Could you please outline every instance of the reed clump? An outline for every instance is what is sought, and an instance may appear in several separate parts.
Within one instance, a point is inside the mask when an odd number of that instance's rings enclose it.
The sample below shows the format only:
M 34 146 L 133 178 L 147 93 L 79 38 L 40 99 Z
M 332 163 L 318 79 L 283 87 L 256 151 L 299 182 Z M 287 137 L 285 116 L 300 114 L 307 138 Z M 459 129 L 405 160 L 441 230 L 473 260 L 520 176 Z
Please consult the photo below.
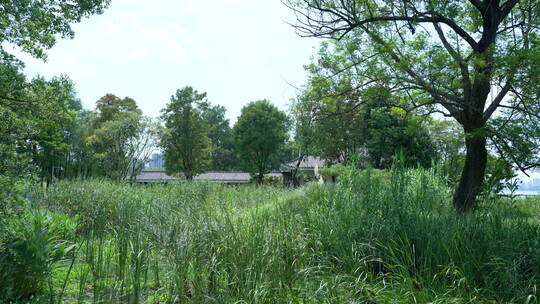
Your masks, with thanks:
M 32 195 L 33 208 L 78 219 L 73 241 L 77 245 L 69 259 L 62 260 L 51 274 L 53 285 L 39 297 L 67 303 L 402 303 L 536 303 L 540 295 L 536 288 L 540 282 L 540 233 L 537 200 L 510 202 L 502 200 L 485 202 L 473 214 L 457 215 L 451 207 L 451 191 L 436 170 L 394 168 L 388 171 L 346 169 L 336 185 L 311 184 L 295 190 L 269 187 L 232 187 L 208 183 L 181 183 L 148 187 L 98 180 L 80 180 L 59 183 L 45 191 L 38 191 Z

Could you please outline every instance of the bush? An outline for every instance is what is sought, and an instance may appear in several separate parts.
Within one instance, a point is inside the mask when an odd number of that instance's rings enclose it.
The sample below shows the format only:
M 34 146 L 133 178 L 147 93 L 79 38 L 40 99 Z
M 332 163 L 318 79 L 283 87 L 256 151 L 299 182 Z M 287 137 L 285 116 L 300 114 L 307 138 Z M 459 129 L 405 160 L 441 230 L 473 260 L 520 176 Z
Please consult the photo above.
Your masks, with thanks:
M 77 220 L 69 217 L 48 212 L 40 212 L 32 209 L 19 217 L 10 217 L 0 228 L 0 282 L 0 299 L 6 301 L 28 299 L 41 293 L 44 289 L 46 283 L 50 283 L 52 272 L 74 247 L 72 242 L 77 224 Z
M 265 185 L 275 187 L 283 187 L 283 179 L 282 177 L 272 176 L 265 176 L 262 184 Z M 256 182 L 254 179 L 253 182 Z
M 24 189 L 26 185 L 26 181 L 21 179 L 8 176 L 0 174 L 0 226 L 1 222 L 11 216 L 15 216 L 27 207 L 27 202 L 23 195 Z

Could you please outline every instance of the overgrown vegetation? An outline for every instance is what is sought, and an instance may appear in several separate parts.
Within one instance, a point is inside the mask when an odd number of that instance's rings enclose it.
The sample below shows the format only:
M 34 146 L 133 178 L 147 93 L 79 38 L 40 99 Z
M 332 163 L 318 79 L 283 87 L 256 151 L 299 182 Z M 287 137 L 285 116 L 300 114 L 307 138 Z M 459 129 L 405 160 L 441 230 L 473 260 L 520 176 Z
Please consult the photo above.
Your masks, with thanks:
M 291 109 L 292 120 L 265 99 L 246 105 L 233 128 L 226 117 L 226 107 L 209 104 L 205 95 L 188 87 L 178 90 L 162 113 L 161 122 L 145 117 L 134 100 L 108 94 L 97 101 L 95 111 L 85 110 L 76 95 L 75 85 L 67 76 L 27 79 L 23 72 L 24 63 L 7 51 L 17 45 L 21 51 L 43 60 L 58 37 L 73 37 L 71 24 L 104 11 L 110 0 L 3 1 L 0 11 L 0 303 L 443 303 L 540 303 L 540 199 L 516 199 L 515 168 L 524 172 L 540 166 L 539 82 L 540 6 L 538 0 L 394 1 L 281 0 L 297 15 L 296 29 L 304 35 L 329 38 L 307 68 L 308 78 Z M 160 140 L 168 173 L 191 177 L 206 170 L 243 169 L 257 176 L 258 184 L 235 188 L 211 183 L 190 182 L 146 187 L 123 183 L 136 178 Z M 263 180 L 263 175 L 299 154 L 293 180 L 304 157 L 321 157 L 327 163 L 320 173 L 337 184 L 309 184 L 294 190 L 277 187 L 278 179 Z M 504 199 L 498 195 L 505 187 L 512 193 Z M 436 112 L 455 121 L 435 119 Z
M 489 200 L 475 213 L 457 216 L 451 205 L 451 191 L 436 170 L 394 168 L 390 171 L 341 169 L 340 182 L 334 185 L 311 184 L 296 190 L 249 186 L 236 188 L 207 183 L 182 183 L 163 186 L 141 187 L 99 180 L 63 182 L 31 195 L 32 207 L 20 220 L 6 223 L 12 232 L 2 239 L 2 257 L 15 253 L 21 256 L 41 252 L 43 259 L 16 260 L 17 264 L 2 258 L 2 270 L 17 268 L 18 273 L 33 273 L 37 283 L 31 286 L 12 283 L 11 293 L 0 293 L 13 299 L 39 299 L 40 303 L 243 303 L 458 303 L 537 302 L 539 295 L 536 289 L 540 279 L 540 234 L 537 200 Z M 39 236 L 43 242 L 32 241 Z

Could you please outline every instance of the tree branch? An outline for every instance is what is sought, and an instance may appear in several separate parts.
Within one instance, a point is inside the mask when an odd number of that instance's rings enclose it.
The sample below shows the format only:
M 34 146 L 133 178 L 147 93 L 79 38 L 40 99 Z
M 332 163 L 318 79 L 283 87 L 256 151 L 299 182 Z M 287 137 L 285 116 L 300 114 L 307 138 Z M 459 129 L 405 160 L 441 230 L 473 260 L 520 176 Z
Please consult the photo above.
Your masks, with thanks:
M 499 153 L 500 156 L 508 163 L 514 163 L 522 173 L 524 173 L 527 177 L 531 177 L 530 176 L 526 171 L 527 169 L 521 166 L 521 165 L 517 160 L 515 156 L 510 152 L 508 153 L 510 158 L 511 158 L 512 162 L 508 162 L 506 159 L 506 154 L 499 146 L 496 141 L 492 138 L 492 142 L 495 147 Z M 508 145 L 498 134 L 494 134 L 494 136 L 500 139 L 500 140 L 507 148 L 508 150 Z
M 471 84 L 470 77 L 467 64 L 464 60 L 458 53 L 450 44 L 446 38 L 441 28 L 438 23 L 433 23 L 434 26 L 443 45 L 447 50 L 454 60 L 459 64 L 463 82 L 465 99 L 467 99 L 470 94 L 471 90 Z
M 346 5 L 341 3 L 346 14 L 337 8 L 322 7 L 321 1 L 314 1 L 303 0 L 307 7 L 308 13 L 304 13 L 295 5 L 286 0 L 282 0 L 283 4 L 305 19 L 304 22 L 298 17 L 299 25 L 293 25 L 296 29 L 304 33 L 309 37 L 319 37 L 336 38 L 335 35 L 339 33 L 341 38 L 345 33 L 349 32 L 355 28 L 371 23 L 375 23 L 387 21 L 401 21 L 413 23 L 441 23 L 445 24 L 470 45 L 475 51 L 478 47 L 478 44 L 471 35 L 453 20 L 442 15 L 436 12 L 417 12 L 415 8 L 416 15 L 408 16 L 395 15 L 391 16 L 386 15 L 376 16 L 371 12 L 371 17 L 363 19 L 357 19 L 356 10 L 351 9 L 347 10 Z M 319 12 L 316 19 L 309 14 L 309 10 L 315 10 Z M 325 14 L 329 16 L 329 20 L 325 18 Z
M 515 6 L 519 3 L 520 0 L 507 0 L 501 7 L 501 12 L 500 21 L 504 20 Z
M 511 84 L 512 80 L 508 79 L 505 85 L 496 97 L 485 111 L 484 110 L 483 117 L 485 123 L 492 115 L 500 105 L 502 101 L 511 88 Z
M 485 7 L 483 3 L 477 0 L 468 0 L 470 4 L 471 3 L 474 7 L 475 6 L 476 9 L 481 12 L 483 11 Z

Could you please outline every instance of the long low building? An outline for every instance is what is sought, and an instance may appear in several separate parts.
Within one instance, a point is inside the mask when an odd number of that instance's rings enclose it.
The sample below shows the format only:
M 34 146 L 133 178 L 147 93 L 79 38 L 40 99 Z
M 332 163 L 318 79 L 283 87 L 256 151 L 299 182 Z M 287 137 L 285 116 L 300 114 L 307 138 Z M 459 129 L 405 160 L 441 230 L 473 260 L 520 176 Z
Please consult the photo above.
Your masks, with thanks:
M 167 175 L 165 171 L 142 171 L 140 174 L 135 177 L 135 181 L 137 182 L 144 183 L 165 183 L 175 181 L 179 178 Z
M 248 173 L 236 171 L 212 171 L 200 174 L 193 177 L 194 180 L 216 182 L 231 184 L 243 184 L 251 182 L 251 175 Z M 180 180 L 180 178 L 167 175 L 165 171 L 143 171 L 136 177 L 135 181 L 141 183 L 166 183 L 175 181 Z M 269 173 L 264 176 L 269 177 L 281 178 L 282 174 L 278 172 L 274 173 Z

